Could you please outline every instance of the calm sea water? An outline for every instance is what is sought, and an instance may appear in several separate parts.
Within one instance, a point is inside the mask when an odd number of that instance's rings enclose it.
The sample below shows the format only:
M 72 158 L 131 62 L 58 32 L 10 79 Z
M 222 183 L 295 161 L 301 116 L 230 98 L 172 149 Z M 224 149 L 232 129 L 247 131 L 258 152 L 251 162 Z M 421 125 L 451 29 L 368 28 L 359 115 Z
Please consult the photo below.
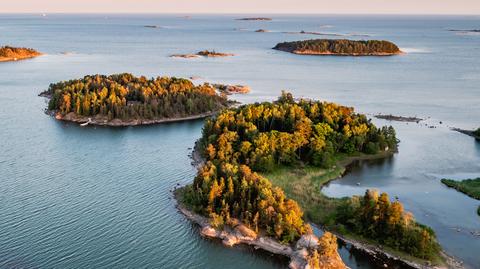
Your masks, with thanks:
M 195 173 L 188 156 L 195 141 L 201 134 L 202 121 L 122 129 L 88 128 L 57 122 L 43 113 L 46 101 L 36 95 L 51 83 L 95 73 L 129 72 L 139 75 L 199 76 L 206 81 L 245 84 L 252 87 L 252 94 L 235 97 L 242 102 L 272 100 L 285 88 L 296 95 L 337 102 L 355 107 L 364 114 L 386 113 L 427 118 L 424 124 L 393 123 L 401 142 L 398 154 L 389 160 L 359 164 L 344 178 L 330 184 L 324 191 L 327 195 L 338 197 L 362 193 L 368 188 L 377 188 L 399 198 L 418 220 L 433 227 L 444 250 L 465 262 L 470 268 L 480 268 L 480 237 L 471 234 L 480 231 L 480 220 L 475 211 L 480 202 L 443 186 L 439 180 L 445 176 L 459 179 L 480 176 L 480 145 L 467 136 L 451 131 L 449 127 L 473 128 L 480 126 L 480 35 L 451 33 L 447 29 L 480 29 L 480 17 L 429 16 L 276 16 L 269 22 L 232 20 L 243 16 L 194 16 L 189 20 L 176 15 L 50 15 L 43 17 L 36 15 L 0 15 L 0 44 L 32 47 L 48 54 L 32 60 L 0 64 L 0 268 L 285 268 L 286 263 L 268 255 L 259 255 L 246 248 L 225 249 L 219 243 L 202 239 L 195 228 L 175 210 L 171 191 L 175 186 L 190 183 Z M 269 49 L 279 42 L 319 37 L 281 33 L 300 30 L 342 34 L 347 38 L 387 39 L 396 43 L 408 54 L 394 57 L 321 57 L 293 55 Z M 235 57 L 219 59 L 174 59 L 167 56 L 174 53 L 191 53 L 202 49 L 236 53 Z M 351 255 L 342 248 L 342 256 L 352 268 L 373 268 L 363 257 Z M 254 33 L 259 28 L 268 29 L 270 33 Z M 393 124 L 382 120 L 373 120 L 379 125 Z M 162 28 L 145 28 L 144 25 L 157 25 Z

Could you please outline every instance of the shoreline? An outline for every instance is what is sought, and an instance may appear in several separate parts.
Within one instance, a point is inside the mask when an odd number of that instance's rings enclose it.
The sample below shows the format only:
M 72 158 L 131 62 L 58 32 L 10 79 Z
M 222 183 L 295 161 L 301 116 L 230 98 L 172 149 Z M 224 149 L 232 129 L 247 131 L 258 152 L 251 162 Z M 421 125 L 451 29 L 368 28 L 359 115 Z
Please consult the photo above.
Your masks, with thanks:
M 24 60 L 35 58 L 43 55 L 44 54 L 41 54 L 37 55 L 24 56 L 14 57 L 0 57 L 0 62 L 12 62 Z
M 58 111 L 45 109 L 44 111 L 47 115 L 51 116 L 57 120 L 60 121 L 76 123 L 83 127 L 89 125 L 99 126 L 116 127 L 143 126 L 168 123 L 191 121 L 208 118 L 217 114 L 222 110 L 206 112 L 195 115 L 171 118 L 149 119 L 135 119 L 123 120 L 116 118 L 109 121 L 106 116 L 98 115 L 89 117 L 85 116 L 79 116 L 72 112 L 65 115 L 61 115 Z M 239 102 L 229 100 L 226 107 L 222 109 L 229 108 L 239 105 Z M 48 94 L 42 91 L 38 96 L 49 99 L 52 97 Z
M 388 263 L 400 264 L 404 269 L 404 266 L 411 268 L 418 269 L 441 269 L 446 268 L 458 269 L 465 268 L 461 265 L 464 264 L 453 257 L 449 255 L 442 250 L 440 254 L 445 260 L 446 266 L 441 266 L 426 264 L 421 264 L 418 262 L 408 260 L 384 250 L 383 250 L 381 246 L 376 246 L 371 243 L 366 242 L 362 242 L 359 240 L 351 238 L 333 231 L 328 231 L 336 236 L 339 241 L 346 245 L 350 245 L 354 249 L 368 255 L 372 260 L 378 259 L 381 261 Z
M 90 125 L 99 126 L 120 127 L 137 126 L 144 126 L 157 124 L 190 121 L 207 118 L 215 115 L 219 111 L 215 111 L 189 116 L 172 118 L 152 119 L 134 119 L 125 121 L 118 119 L 114 119 L 109 121 L 104 118 L 99 118 L 79 116 L 75 115 L 74 117 L 68 117 L 68 113 L 66 116 L 62 116 L 58 113 L 53 111 L 46 111 L 46 114 L 53 116 L 57 120 L 67 122 L 71 122 L 79 124 L 82 126 Z
M 466 135 L 470 136 L 474 138 L 478 141 L 480 141 L 480 136 L 475 135 L 474 132 L 476 131 L 472 130 L 466 130 L 458 128 L 452 128 L 452 130 L 459 132 Z
M 306 238 L 317 237 L 314 235 L 303 235 L 295 244 L 295 246 L 281 244 L 278 240 L 265 236 L 258 235 L 254 232 L 239 222 L 234 227 L 230 227 L 227 225 L 221 230 L 213 228 L 210 224 L 207 217 L 202 216 L 193 212 L 185 206 L 179 197 L 186 186 L 174 189 L 174 198 L 176 202 L 176 208 L 190 221 L 199 226 L 200 230 L 199 232 L 202 237 L 213 239 L 221 240 L 223 245 L 227 247 L 233 247 L 241 244 L 253 247 L 255 251 L 260 249 L 269 253 L 289 258 L 290 260 L 288 267 L 292 269 L 308 269 L 309 266 L 307 258 L 304 254 L 307 250 L 307 246 L 304 245 L 302 241 L 311 240 Z
M 409 268 L 416 269 L 447 269 L 445 268 L 459 269 L 463 268 L 462 263 L 446 253 L 443 249 L 440 254 L 445 260 L 445 266 L 434 266 L 427 264 L 421 264 L 417 262 L 409 260 L 389 252 L 390 251 L 382 249 L 382 246 L 375 242 L 378 246 L 368 243 L 363 242 L 357 239 L 351 238 L 347 235 L 342 235 L 337 232 L 324 229 L 319 225 L 309 221 L 311 225 L 319 228 L 323 231 L 327 231 L 335 235 L 339 241 L 346 245 L 350 245 L 356 250 L 361 252 L 367 255 L 369 259 L 374 260 L 380 256 L 384 264 L 401 264 Z M 392 156 L 398 151 L 394 150 L 388 150 L 372 155 L 351 156 L 343 159 L 337 162 L 337 166 L 340 166 L 341 171 L 339 176 L 335 176 L 327 180 L 322 186 L 328 183 L 341 178 L 348 172 L 348 168 L 356 162 L 363 161 L 387 158 Z M 199 139 L 195 143 L 191 156 L 192 160 L 192 165 L 197 168 L 204 164 L 204 160 L 199 153 Z
M 324 56 L 353 56 L 357 57 L 364 56 L 391 56 L 407 54 L 405 52 L 401 51 L 393 53 L 385 53 L 381 52 L 369 53 L 336 53 L 328 51 L 326 52 L 319 52 L 311 50 L 292 50 L 285 48 L 272 48 L 275 50 L 286 52 L 298 55 L 303 55 Z

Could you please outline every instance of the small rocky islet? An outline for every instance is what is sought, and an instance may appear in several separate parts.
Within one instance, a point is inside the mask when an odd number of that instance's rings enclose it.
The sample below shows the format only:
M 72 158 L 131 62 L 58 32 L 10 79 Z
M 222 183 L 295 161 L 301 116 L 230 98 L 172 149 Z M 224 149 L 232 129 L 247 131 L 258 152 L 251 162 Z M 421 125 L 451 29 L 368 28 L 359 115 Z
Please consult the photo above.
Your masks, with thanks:
M 2 46 L 4 47 L 0 47 L 0 62 L 4 62 L 22 60 L 36 57 L 41 55 L 43 54 L 39 52 L 34 49 L 30 48 L 16 47 L 6 46 Z
M 403 53 L 397 45 L 389 41 L 379 40 L 359 40 L 337 39 L 315 39 L 309 40 L 278 43 L 273 49 L 302 55 L 323 55 L 346 56 L 389 56 L 401 54 Z
M 193 54 L 174 54 L 170 55 L 170 57 L 177 58 L 191 58 L 208 57 L 206 58 L 213 57 L 211 58 L 220 57 L 226 57 L 233 56 L 235 55 L 231 53 L 227 53 L 217 52 L 213 50 L 212 51 L 208 50 L 204 50 Z

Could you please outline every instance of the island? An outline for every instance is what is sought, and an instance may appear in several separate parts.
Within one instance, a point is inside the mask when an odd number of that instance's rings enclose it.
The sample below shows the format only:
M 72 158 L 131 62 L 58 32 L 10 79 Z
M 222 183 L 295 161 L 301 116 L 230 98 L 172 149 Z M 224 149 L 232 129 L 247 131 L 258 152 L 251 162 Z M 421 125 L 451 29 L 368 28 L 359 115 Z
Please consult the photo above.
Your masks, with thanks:
M 412 117 L 398 116 L 390 114 L 386 115 L 387 114 L 378 114 L 373 116 L 376 118 L 390 121 L 409 122 L 414 122 L 419 123 L 419 122 L 424 120 L 424 119 L 416 117 Z
M 298 242 L 312 235 L 310 221 L 322 227 L 334 236 L 369 254 L 377 256 L 381 255 L 401 263 L 403 267 L 426 268 L 445 264 L 434 231 L 430 228 L 416 222 L 412 214 L 403 210 L 403 206 L 397 198 L 392 202 L 386 193 L 379 194 L 376 190 L 368 190 L 364 196 L 338 199 L 324 196 L 320 190 L 326 183 L 341 176 L 347 165 L 356 160 L 388 157 L 396 152 L 398 142 L 393 127 L 375 127 L 365 115 L 355 113 L 352 108 L 332 103 L 303 99 L 295 100 L 290 93 L 283 92 L 277 101 L 251 104 L 225 110 L 205 123 L 202 137 L 196 144 L 193 156 L 200 168 L 192 184 L 177 190 L 176 196 L 182 207 L 182 212 L 187 215 L 192 214 L 203 216 L 208 224 L 208 233 L 228 241 L 231 234 L 242 234 L 234 229 L 240 223 L 257 234 L 255 241 L 272 242 L 285 245 L 285 249 L 297 249 Z M 318 259 L 319 249 L 308 249 L 303 251 L 310 262 Z
M 234 56 L 234 54 L 228 53 L 222 53 L 214 51 L 205 50 L 201 51 L 200 51 L 194 54 L 174 54 L 169 57 L 184 58 L 189 58 L 208 57 L 223 57 Z
M 475 178 L 477 179 L 468 179 L 460 181 L 458 181 L 450 179 L 442 179 L 441 182 L 447 186 L 455 189 L 475 199 L 480 200 L 480 178 Z M 480 205 L 477 210 L 477 213 L 480 217 Z
M 91 75 L 76 79 L 51 84 L 41 95 L 50 99 L 47 112 L 59 120 L 75 122 L 85 124 L 116 126 L 127 126 L 153 124 L 167 122 L 191 120 L 208 117 L 233 104 L 225 96 L 220 94 L 211 86 L 207 83 L 197 86 L 187 79 L 171 77 L 158 77 L 149 79 L 143 76 L 137 77 L 131 74 L 124 73 L 111 75 Z
M 42 55 L 42 53 L 30 48 L 23 48 L 7 46 L 2 46 L 4 47 L 0 47 L 0 62 L 14 61 L 32 58 Z
M 271 21 L 272 19 L 273 18 L 263 17 L 249 17 L 245 18 L 240 18 L 235 20 L 248 21 Z
M 468 33 L 480 33 L 480 29 L 462 29 L 464 30 L 460 29 L 450 29 L 449 31 L 455 32 Z
M 358 41 L 343 39 L 316 39 L 312 40 L 308 40 L 288 42 L 279 43 L 272 49 L 303 55 L 325 55 L 348 56 L 388 56 L 401 54 L 403 52 L 394 43 L 387 41 L 372 40 L 364 41 L 362 40 Z
M 369 35 L 367 34 L 359 34 L 353 33 L 349 34 L 335 33 L 319 32 L 311 31 L 306 31 L 302 30 L 299 32 L 284 32 L 282 33 L 289 34 L 295 34 L 310 35 L 329 36 L 350 36 L 365 37 L 369 37 Z
M 257 29 L 259 30 L 255 30 L 255 32 L 260 33 L 265 33 L 270 31 L 266 29 Z
M 245 94 L 250 92 L 251 90 L 249 86 L 241 85 L 235 85 L 217 84 L 213 84 L 212 86 L 217 89 L 222 93 L 227 94 L 225 95 L 238 94 Z

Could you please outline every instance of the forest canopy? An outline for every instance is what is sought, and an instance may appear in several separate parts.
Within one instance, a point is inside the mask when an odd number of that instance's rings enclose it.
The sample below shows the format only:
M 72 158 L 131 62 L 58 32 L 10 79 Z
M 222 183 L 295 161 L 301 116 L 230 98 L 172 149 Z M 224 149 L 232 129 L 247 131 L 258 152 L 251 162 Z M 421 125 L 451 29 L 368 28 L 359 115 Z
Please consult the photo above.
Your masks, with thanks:
M 41 55 L 41 53 L 33 49 L 29 48 L 23 48 L 7 46 L 2 46 L 4 47 L 0 47 L 0 61 L 5 61 L 21 59 L 29 58 L 34 57 Z
M 131 119 L 156 119 L 182 117 L 201 114 L 220 110 L 228 106 L 228 102 L 225 96 L 219 95 L 213 87 L 208 84 L 196 86 L 190 80 L 172 77 L 147 78 L 143 76 L 137 77 L 131 74 L 125 73 L 106 76 L 102 75 L 89 75 L 82 78 L 51 84 L 44 94 L 50 97 L 48 109 L 64 116 L 70 113 L 85 117 L 94 116 L 105 117 L 109 120 L 116 119 L 126 120 Z
M 480 137 L 480 128 L 476 129 L 473 133 L 475 133 L 473 134 Z
M 344 39 L 313 39 L 315 40 L 310 40 L 287 42 L 277 44 L 273 49 L 299 54 L 324 55 L 349 55 L 358 56 L 381 55 L 392 55 L 401 53 L 401 52 L 397 45 L 391 42 L 382 40 L 370 40 L 366 41 L 362 40 L 357 41 Z
M 274 186 L 268 178 L 261 176 L 257 172 L 277 171 L 281 168 L 301 169 L 307 165 L 322 168 L 333 168 L 339 159 L 358 154 L 373 154 L 396 150 L 398 141 L 392 127 L 378 128 L 362 114 L 355 113 L 353 108 L 331 103 L 305 99 L 295 100 L 290 93 L 283 92 L 277 101 L 244 105 L 240 107 L 226 110 L 205 122 L 202 137 L 197 145 L 206 163 L 201 167 L 192 185 L 188 187 L 185 197 L 194 210 L 210 217 L 215 226 L 222 226 L 229 222 L 229 218 L 237 218 L 256 231 L 260 230 L 273 237 L 286 243 L 294 242 L 303 234 L 310 232 L 311 228 L 305 223 L 303 211 L 296 201 L 288 198 L 280 187 Z M 334 225 L 327 226 L 341 233 L 350 233 L 367 238 L 417 257 L 428 259 L 438 254 L 439 248 L 434 232 L 429 228 L 415 222 L 411 214 L 403 210 L 403 205 L 397 200 L 392 202 L 386 193 L 379 194 L 375 191 L 367 191 L 364 197 L 355 197 L 348 199 L 338 199 L 339 204 L 334 213 Z
M 274 169 L 280 165 L 294 165 L 305 163 L 323 167 L 333 166 L 337 154 L 352 154 L 356 152 L 374 153 L 381 151 L 396 149 L 397 142 L 393 128 L 377 128 L 363 115 L 354 113 L 353 109 L 332 103 L 308 100 L 295 101 L 292 95 L 284 92 L 277 102 L 271 103 L 267 102 L 245 105 L 239 108 L 225 110 L 214 118 L 206 121 L 201 139 L 198 145 L 207 162 L 199 171 L 187 195 L 187 200 L 197 211 L 209 216 L 218 224 L 224 225 L 231 217 L 238 218 L 247 225 L 256 230 L 260 229 L 283 242 L 292 242 L 311 229 L 303 220 L 303 212 L 296 202 L 286 197 L 282 189 L 273 186 L 269 180 L 259 175 L 255 171 L 266 171 Z

